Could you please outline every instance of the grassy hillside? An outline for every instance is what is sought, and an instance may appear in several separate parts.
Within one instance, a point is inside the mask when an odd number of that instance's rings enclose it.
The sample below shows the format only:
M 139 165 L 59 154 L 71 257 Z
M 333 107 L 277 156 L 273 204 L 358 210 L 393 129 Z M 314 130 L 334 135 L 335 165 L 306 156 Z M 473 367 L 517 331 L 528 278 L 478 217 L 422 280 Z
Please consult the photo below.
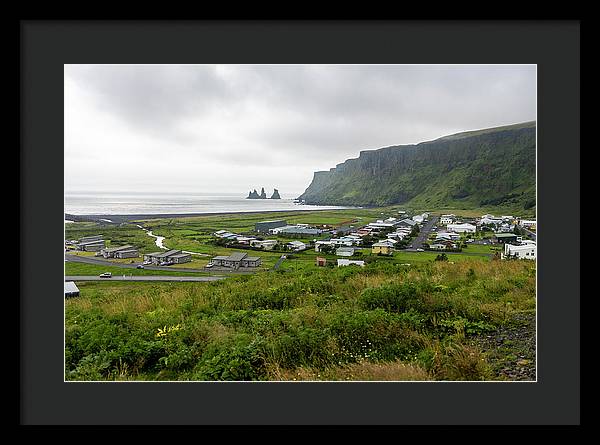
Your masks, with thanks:
M 350 159 L 328 171 L 316 172 L 312 182 L 300 198 L 311 204 L 378 206 L 404 204 L 417 208 L 446 208 L 469 209 L 491 206 L 515 213 L 535 210 L 535 121 L 516 125 L 462 133 L 415 145 L 397 146 L 361 152 L 358 158 Z
M 503 350 L 493 349 L 490 356 L 476 339 L 486 339 L 498 329 L 510 330 L 519 316 L 535 313 L 535 264 L 527 261 L 486 261 L 467 260 L 453 263 L 429 261 L 408 267 L 385 262 L 373 263 L 364 268 L 319 268 L 276 271 L 234 278 L 215 283 L 81 283 L 81 297 L 66 300 L 66 380 L 486 380 L 503 378 L 499 371 L 506 357 L 523 355 L 507 342 Z

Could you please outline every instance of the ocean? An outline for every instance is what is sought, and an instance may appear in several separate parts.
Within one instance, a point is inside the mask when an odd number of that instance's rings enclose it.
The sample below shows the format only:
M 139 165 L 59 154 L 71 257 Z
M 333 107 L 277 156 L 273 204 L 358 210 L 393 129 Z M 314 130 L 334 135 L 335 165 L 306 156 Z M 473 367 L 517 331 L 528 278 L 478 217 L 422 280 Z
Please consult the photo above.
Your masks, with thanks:
M 218 194 L 154 193 L 143 192 L 137 193 L 108 193 L 80 192 L 65 194 L 65 213 L 76 215 L 118 215 L 141 214 L 209 213 L 246 212 L 329 209 L 342 209 L 350 207 L 334 206 L 318 206 L 293 203 L 295 197 L 282 195 L 282 199 L 278 200 L 246 199 L 244 195 L 236 194 Z

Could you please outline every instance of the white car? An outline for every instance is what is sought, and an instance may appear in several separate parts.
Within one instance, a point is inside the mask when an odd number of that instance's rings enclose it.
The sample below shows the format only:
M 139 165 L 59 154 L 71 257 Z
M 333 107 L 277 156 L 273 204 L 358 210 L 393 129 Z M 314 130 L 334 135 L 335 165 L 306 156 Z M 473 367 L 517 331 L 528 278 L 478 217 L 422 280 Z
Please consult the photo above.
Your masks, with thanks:
M 110 278 L 112 277 L 112 273 L 110 272 L 107 272 L 100 274 L 99 277 L 104 278 Z
M 424 252 L 424 249 L 420 248 L 417 248 L 416 251 L 420 252 Z

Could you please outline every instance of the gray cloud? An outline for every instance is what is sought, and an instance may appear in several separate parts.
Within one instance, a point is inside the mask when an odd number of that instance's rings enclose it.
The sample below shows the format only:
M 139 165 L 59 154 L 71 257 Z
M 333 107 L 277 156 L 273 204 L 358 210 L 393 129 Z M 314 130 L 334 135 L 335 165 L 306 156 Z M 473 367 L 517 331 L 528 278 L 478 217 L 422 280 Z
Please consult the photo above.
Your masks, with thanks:
M 479 66 L 325 65 L 65 65 L 65 171 L 84 168 L 88 175 L 77 174 L 67 175 L 65 182 L 68 188 L 77 189 L 80 185 L 121 188 L 134 188 L 147 181 L 147 175 L 162 174 L 173 187 L 211 187 L 202 178 L 214 177 L 215 169 L 228 178 L 228 191 L 244 191 L 262 180 L 253 171 L 275 178 L 280 189 L 301 193 L 311 180 L 313 170 L 327 169 L 348 158 L 357 156 L 360 150 L 426 141 L 456 132 L 536 119 L 536 71 L 533 65 Z

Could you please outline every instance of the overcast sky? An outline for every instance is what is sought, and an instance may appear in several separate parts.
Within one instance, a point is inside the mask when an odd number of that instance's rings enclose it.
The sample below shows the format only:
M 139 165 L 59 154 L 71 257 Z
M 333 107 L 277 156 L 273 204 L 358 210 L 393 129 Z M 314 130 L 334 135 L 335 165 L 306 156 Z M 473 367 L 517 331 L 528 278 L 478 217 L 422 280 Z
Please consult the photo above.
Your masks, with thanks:
M 79 191 L 154 191 L 202 193 L 221 192 L 247 194 L 250 189 L 264 187 L 268 194 L 277 187 L 282 195 L 297 196 L 310 184 L 314 171 L 326 170 L 347 159 L 357 157 L 360 151 L 393 145 L 419 143 L 454 133 L 527 121 L 536 119 L 536 65 L 459 65 L 455 66 L 367 65 L 65 65 L 64 91 L 65 115 L 65 188 L 67 193 Z

